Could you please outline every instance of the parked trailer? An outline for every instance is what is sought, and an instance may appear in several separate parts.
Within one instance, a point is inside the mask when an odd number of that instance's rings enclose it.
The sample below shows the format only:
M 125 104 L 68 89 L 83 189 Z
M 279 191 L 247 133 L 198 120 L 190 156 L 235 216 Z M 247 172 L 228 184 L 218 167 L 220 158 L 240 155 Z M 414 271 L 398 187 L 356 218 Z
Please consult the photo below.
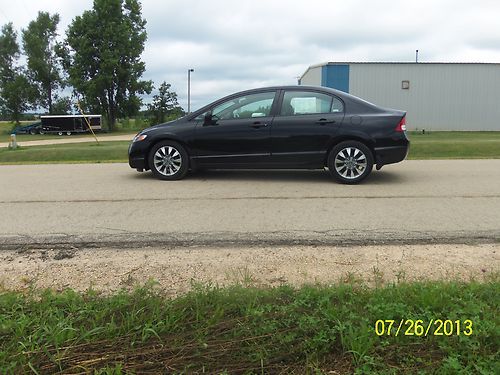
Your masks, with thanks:
M 73 133 L 84 133 L 90 131 L 87 123 L 88 122 L 93 131 L 98 131 L 102 129 L 101 122 L 101 115 L 46 115 L 40 117 L 42 125 L 40 130 L 40 134 L 49 133 L 55 133 L 59 135 L 70 135 Z

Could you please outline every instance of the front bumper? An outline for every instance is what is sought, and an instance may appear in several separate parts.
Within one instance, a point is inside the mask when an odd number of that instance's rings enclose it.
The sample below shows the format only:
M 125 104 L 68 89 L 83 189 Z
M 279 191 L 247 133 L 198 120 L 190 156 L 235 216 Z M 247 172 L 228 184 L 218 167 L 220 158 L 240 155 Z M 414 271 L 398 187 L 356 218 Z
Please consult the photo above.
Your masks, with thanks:
M 147 144 L 144 140 L 140 142 L 132 142 L 129 147 L 128 151 L 129 159 L 129 166 L 134 169 L 136 169 L 140 171 L 144 170 L 148 170 L 149 168 L 146 157 L 147 153 Z
M 147 169 L 146 164 L 144 157 L 130 158 L 129 156 L 129 166 L 134 169 L 141 170 L 141 171 Z

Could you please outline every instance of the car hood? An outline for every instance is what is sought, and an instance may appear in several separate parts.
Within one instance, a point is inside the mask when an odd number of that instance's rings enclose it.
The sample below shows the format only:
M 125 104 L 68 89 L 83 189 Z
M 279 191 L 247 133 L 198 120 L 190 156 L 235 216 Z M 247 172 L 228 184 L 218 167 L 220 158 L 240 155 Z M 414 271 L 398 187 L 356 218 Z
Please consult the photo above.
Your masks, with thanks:
M 171 126 L 181 122 L 181 120 L 185 117 L 181 117 L 181 118 L 163 123 L 152 126 L 143 130 L 142 132 L 146 132 L 160 128 Z
M 158 124 L 153 126 L 153 128 L 163 127 L 172 125 L 176 123 L 177 121 L 178 123 L 178 119 L 170 121 L 164 123 Z

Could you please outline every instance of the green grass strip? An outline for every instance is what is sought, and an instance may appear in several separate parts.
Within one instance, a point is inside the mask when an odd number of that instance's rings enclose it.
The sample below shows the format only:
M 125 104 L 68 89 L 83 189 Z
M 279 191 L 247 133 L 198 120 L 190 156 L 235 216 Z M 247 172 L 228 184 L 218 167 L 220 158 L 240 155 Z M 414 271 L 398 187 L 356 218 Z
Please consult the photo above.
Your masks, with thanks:
M 65 135 L 61 136 L 54 134 L 46 134 L 42 135 L 38 134 L 33 135 L 27 134 L 20 134 L 16 135 L 17 142 L 21 144 L 25 142 L 45 140 L 67 140 L 80 139 L 84 138 L 88 140 L 88 142 L 95 142 L 93 137 L 91 133 L 76 133 L 69 136 Z M 137 132 L 132 130 L 127 130 L 123 131 L 122 130 L 109 133 L 99 132 L 95 133 L 99 140 L 105 140 L 108 136 L 129 135 L 131 140 Z M 0 133 L 0 141 L 5 143 L 10 142 L 10 134 L 5 133 L 3 134 Z
M 493 159 L 500 158 L 500 132 L 433 132 L 424 134 L 414 132 L 409 134 L 411 145 L 408 159 L 481 159 L 488 158 Z M 112 141 L 110 142 L 102 142 L 98 145 L 92 142 L 68 144 L 22 147 L 16 150 L 0 149 L 0 164 L 27 164 L 50 163 L 83 163 L 124 162 L 128 160 L 127 150 L 130 142 L 126 141 Z
M 128 156 L 127 152 L 130 142 L 126 141 L 110 141 L 108 142 L 102 142 L 99 144 L 92 142 L 38 146 L 28 147 L 21 147 L 15 150 L 11 150 L 4 148 L 0 150 L 0 164 L 26 164 L 49 163 L 77 163 L 86 162 L 91 163 L 114 162 L 124 162 L 128 161 Z
M 410 132 L 409 137 L 411 141 L 411 147 L 408 159 L 469 159 L 492 158 L 500 158 L 500 132 L 428 132 L 424 134 L 416 132 Z
M 81 294 L 68 290 L 61 292 L 5 292 L 0 295 L 0 374 L 25 373 L 31 370 L 40 373 L 101 373 L 110 374 L 133 373 L 276 373 L 315 374 L 340 373 L 393 374 L 397 373 L 440 374 L 500 374 L 499 347 L 500 338 L 499 303 L 500 282 L 496 276 L 484 283 L 438 282 L 404 283 L 372 289 L 355 282 L 330 286 L 307 286 L 297 289 L 286 286 L 265 289 L 237 286 L 222 288 L 197 286 L 192 292 L 173 299 L 165 298 L 150 285 L 131 293 L 120 292 L 110 296 L 103 296 L 91 291 Z M 428 335 L 405 335 L 410 324 L 405 322 L 397 337 L 395 331 L 401 319 L 422 320 L 424 324 L 437 319 L 453 321 L 453 332 L 449 335 L 434 335 L 435 325 Z M 376 320 L 392 320 L 396 322 L 390 335 L 378 336 L 375 329 Z M 472 335 L 465 335 L 465 320 L 472 320 Z M 460 320 L 460 336 L 454 326 Z

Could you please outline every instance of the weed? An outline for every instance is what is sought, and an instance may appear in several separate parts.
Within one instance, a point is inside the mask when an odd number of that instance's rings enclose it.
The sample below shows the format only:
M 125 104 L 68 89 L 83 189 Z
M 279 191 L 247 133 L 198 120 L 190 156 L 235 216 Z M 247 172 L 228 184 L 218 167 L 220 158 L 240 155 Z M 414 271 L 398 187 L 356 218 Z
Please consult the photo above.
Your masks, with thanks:
M 244 287 L 240 284 L 225 288 L 194 282 L 192 291 L 172 299 L 164 297 L 152 282 L 131 292 L 123 290 L 112 295 L 102 295 L 90 289 L 84 293 L 67 290 L 61 292 L 30 290 L 20 292 L 0 291 L 0 373 L 87 373 L 106 374 L 145 373 L 287 373 L 294 374 L 347 373 L 444 373 L 500 373 L 498 354 L 499 321 L 498 274 L 485 282 L 443 282 L 401 283 L 371 288 L 357 281 L 329 286 L 309 285 L 297 289 L 284 285 L 274 288 Z M 422 319 L 427 323 L 430 319 L 473 320 L 473 335 L 429 336 L 425 337 L 388 335 L 376 336 L 375 321 L 380 320 Z M 251 280 L 245 270 L 236 273 L 246 282 Z

